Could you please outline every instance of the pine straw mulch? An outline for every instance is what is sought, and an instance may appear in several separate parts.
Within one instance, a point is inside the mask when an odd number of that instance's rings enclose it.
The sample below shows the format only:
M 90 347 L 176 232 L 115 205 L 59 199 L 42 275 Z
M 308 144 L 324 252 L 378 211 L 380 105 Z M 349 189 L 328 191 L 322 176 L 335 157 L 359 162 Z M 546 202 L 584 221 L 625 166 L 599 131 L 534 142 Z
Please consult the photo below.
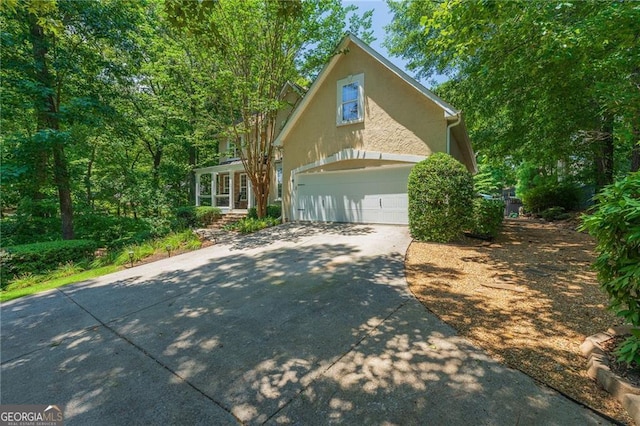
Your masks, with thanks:
M 532 219 L 506 219 L 502 234 L 492 243 L 469 239 L 453 244 L 442 244 L 413 242 L 407 252 L 406 271 L 410 289 L 423 305 L 457 330 L 462 335 L 485 349 L 497 360 L 528 375 L 621 422 L 631 423 L 630 417 L 618 402 L 586 375 L 586 361 L 578 349 L 587 336 L 604 331 L 620 322 L 607 308 L 607 296 L 600 291 L 595 272 L 590 267 L 595 258 L 593 239 L 588 235 L 576 231 L 573 223 L 547 223 Z

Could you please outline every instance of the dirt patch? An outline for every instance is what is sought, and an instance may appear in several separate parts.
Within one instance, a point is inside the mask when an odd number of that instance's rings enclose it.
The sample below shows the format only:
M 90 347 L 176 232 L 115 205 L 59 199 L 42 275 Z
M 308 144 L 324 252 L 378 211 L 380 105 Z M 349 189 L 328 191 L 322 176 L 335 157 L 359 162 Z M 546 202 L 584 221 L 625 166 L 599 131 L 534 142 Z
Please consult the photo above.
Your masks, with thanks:
M 406 269 L 410 289 L 425 306 L 463 335 L 485 349 L 496 359 L 622 422 L 631 423 L 631 419 L 619 403 L 586 375 L 586 363 L 579 348 L 586 337 L 621 323 L 607 308 L 607 297 L 600 291 L 595 272 L 590 267 L 595 258 L 593 239 L 589 235 L 575 231 L 574 225 L 549 223 L 525 219 L 507 219 L 503 233 L 492 243 L 469 239 L 457 244 L 412 243 L 407 254 Z
M 616 336 L 602 343 L 602 348 L 606 355 L 607 355 L 609 367 L 613 373 L 627 380 L 635 386 L 640 388 L 640 366 L 634 363 L 631 366 L 625 363 L 618 362 L 616 359 L 615 352 L 619 344 L 621 344 L 628 336 Z

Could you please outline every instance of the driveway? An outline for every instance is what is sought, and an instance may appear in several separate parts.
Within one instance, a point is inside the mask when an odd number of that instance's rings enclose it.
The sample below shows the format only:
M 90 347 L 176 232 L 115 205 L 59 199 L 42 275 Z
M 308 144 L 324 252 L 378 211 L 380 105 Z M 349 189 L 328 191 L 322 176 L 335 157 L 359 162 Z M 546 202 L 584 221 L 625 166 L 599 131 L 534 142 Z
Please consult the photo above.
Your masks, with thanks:
M 189 253 L 1 305 L 1 404 L 56 404 L 63 409 L 66 424 L 217 424 L 257 423 L 330 424 L 554 424 L 561 425 L 606 424 L 605 420 L 589 410 L 540 385 L 522 373 L 502 367 L 423 308 L 407 290 L 402 261 L 410 240 L 406 227 L 393 226 L 288 224 Z

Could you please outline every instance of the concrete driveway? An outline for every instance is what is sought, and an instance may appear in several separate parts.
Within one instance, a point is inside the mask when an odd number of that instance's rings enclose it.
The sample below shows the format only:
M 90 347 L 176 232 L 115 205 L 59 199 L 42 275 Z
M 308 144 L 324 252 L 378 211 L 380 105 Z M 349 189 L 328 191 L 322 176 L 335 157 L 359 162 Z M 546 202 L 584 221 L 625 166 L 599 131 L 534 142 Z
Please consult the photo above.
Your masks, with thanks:
M 1 305 L 1 404 L 58 404 L 63 410 L 67 424 L 235 424 L 239 423 L 348 424 L 432 424 L 561 425 L 606 424 L 605 420 L 518 372 L 502 367 L 423 308 L 408 291 L 402 264 L 410 239 L 406 228 L 393 226 L 288 224 L 211 247 Z

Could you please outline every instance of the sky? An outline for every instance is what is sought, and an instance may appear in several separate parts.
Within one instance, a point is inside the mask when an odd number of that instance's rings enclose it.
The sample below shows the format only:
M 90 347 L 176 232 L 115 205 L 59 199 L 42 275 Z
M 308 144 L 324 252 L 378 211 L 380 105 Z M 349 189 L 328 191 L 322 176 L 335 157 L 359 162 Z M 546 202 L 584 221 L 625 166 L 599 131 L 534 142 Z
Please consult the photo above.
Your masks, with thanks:
M 372 23 L 372 29 L 376 39 L 370 46 L 379 53 L 388 59 L 397 66 L 411 76 L 415 78 L 414 74 L 406 69 L 406 61 L 397 57 L 391 56 L 387 49 L 382 46 L 385 38 L 385 33 L 384 26 L 388 25 L 392 20 L 393 16 L 388 7 L 386 1 L 382 0 L 352 0 L 348 1 L 344 0 L 342 2 L 345 6 L 355 4 L 359 9 L 360 14 L 369 10 L 373 10 Z M 431 83 L 432 78 L 428 79 L 418 79 L 425 87 L 429 88 L 433 87 Z M 442 82 L 446 79 L 441 76 L 434 77 L 438 83 Z

